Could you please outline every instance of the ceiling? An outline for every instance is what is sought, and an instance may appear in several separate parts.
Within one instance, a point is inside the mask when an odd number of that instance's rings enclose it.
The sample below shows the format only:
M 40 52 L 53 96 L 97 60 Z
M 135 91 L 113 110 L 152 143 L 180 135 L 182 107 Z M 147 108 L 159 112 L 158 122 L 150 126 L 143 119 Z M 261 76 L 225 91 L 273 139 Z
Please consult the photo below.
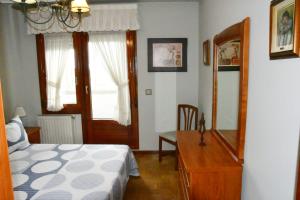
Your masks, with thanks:
M 191 2 L 200 1 L 198 0 L 88 0 L 89 3 L 120 3 L 137 2 Z
M 87 2 L 91 4 L 106 3 L 127 3 L 144 2 L 196 2 L 200 0 L 86 0 L 89 1 Z M 12 3 L 12 0 L 0 0 L 0 3 Z

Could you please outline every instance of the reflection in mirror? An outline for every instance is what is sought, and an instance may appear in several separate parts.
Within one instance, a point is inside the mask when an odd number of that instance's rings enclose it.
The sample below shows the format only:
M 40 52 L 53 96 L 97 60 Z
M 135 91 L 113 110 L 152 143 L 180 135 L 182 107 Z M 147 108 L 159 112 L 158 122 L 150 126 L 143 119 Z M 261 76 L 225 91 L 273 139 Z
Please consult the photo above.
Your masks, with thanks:
M 233 41 L 229 41 L 218 47 L 218 74 L 217 72 L 218 79 L 217 86 L 218 84 L 217 103 L 217 117 L 216 128 L 235 149 L 237 146 L 238 121 L 239 107 L 239 100 L 240 78 L 240 40 L 235 40 Z

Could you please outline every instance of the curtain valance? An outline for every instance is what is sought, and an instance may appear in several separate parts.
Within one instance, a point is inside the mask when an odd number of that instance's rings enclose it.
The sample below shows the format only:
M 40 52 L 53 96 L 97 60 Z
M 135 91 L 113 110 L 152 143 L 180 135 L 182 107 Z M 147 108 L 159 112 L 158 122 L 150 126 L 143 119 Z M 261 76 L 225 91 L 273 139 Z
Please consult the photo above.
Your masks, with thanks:
M 139 29 L 138 14 L 138 5 L 130 3 L 131 4 L 112 4 L 90 5 L 90 12 L 89 16 L 83 17 L 82 22 L 80 26 L 74 29 L 65 29 L 61 27 L 61 25 L 56 22 L 56 18 L 53 18 L 49 23 L 45 24 L 38 25 L 34 24 L 32 27 L 28 22 L 27 26 L 27 30 L 28 34 L 50 33 L 69 32 L 77 31 L 78 32 L 82 31 L 85 32 L 110 31 L 116 31 L 137 30 Z M 35 17 L 34 14 L 29 15 L 33 18 Z

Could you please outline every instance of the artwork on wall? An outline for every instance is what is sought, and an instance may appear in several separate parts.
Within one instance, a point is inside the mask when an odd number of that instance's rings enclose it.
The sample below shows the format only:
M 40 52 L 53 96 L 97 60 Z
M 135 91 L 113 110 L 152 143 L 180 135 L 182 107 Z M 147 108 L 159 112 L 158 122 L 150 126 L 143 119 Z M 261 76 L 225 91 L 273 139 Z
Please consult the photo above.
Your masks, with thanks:
M 148 38 L 148 72 L 187 72 L 187 38 Z
M 240 42 L 238 41 L 232 41 L 224 44 L 218 48 L 218 71 L 239 71 L 240 65 Z
M 210 65 L 210 42 L 209 40 L 205 40 L 207 41 L 203 42 L 203 64 L 206 65 Z
M 283 58 L 298 57 L 300 50 L 299 51 L 300 43 L 299 45 L 300 39 L 300 30 L 299 32 L 300 25 L 300 19 L 299 15 L 300 5 L 300 0 L 272 0 L 270 8 L 270 44 L 270 59 L 278 59 Z

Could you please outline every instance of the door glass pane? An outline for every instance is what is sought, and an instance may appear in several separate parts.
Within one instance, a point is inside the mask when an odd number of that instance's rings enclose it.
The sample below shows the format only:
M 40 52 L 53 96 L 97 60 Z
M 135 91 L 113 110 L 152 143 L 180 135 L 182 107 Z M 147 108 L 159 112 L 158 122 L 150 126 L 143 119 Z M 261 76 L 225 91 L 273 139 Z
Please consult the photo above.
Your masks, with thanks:
M 118 101 L 118 87 L 114 82 L 109 72 L 105 62 L 103 58 L 97 49 L 89 42 L 89 59 L 90 81 L 91 92 L 92 114 L 92 119 L 113 119 L 114 113 L 117 109 Z

